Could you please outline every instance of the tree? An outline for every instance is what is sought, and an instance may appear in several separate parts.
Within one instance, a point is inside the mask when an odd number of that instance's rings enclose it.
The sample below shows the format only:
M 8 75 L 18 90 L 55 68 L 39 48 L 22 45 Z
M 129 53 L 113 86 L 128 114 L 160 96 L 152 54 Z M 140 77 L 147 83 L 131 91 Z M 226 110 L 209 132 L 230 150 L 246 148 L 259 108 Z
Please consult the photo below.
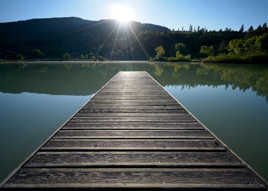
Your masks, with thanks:
M 183 56 L 184 55 L 181 55 L 180 51 L 176 51 L 176 58 L 179 58 Z
M 243 33 L 244 31 L 244 24 L 242 25 L 241 26 L 239 30 L 240 33 Z
M 176 43 L 174 46 L 176 52 L 176 54 L 178 50 L 180 53 L 180 54 L 184 54 L 186 49 L 186 47 L 184 43 L 178 42 L 180 43 Z
M 231 40 L 229 43 L 227 48 L 230 53 L 233 54 L 239 55 L 244 53 L 245 51 L 244 47 L 244 43 L 243 40 L 239 39 L 234 39 L 236 40 Z
M 85 59 L 85 58 L 84 54 L 81 54 L 80 57 L 80 59 Z
M 214 54 L 214 48 L 211 44 L 211 46 L 201 46 L 200 51 L 201 54 L 208 56 L 213 56 Z
M 252 37 L 242 41 L 241 43 L 242 43 L 241 47 L 243 48 L 240 51 L 245 54 L 248 54 L 255 53 L 259 51 L 260 51 L 261 47 L 260 43 L 257 42 L 257 39 L 260 39 L 256 36 L 254 36 Z
M 20 61 L 24 60 L 24 56 L 21 54 L 17 54 L 16 56 L 17 60 L 22 60 Z
M 164 50 L 163 46 L 159 46 L 155 48 L 156 54 L 155 58 L 157 59 L 161 59 L 165 54 L 165 48 Z
M 45 57 L 45 53 L 43 52 L 39 49 L 34 49 L 32 52 L 32 57 L 35 58 L 40 58 L 38 59 L 43 58 Z
M 190 23 L 189 27 L 189 31 L 192 32 L 193 32 L 193 27 Z
M 258 37 L 256 41 L 257 46 L 260 47 L 261 50 L 265 52 L 268 52 L 268 32 Z
M 254 30 L 253 26 L 250 26 L 248 30 L 249 33 L 253 32 Z
M 67 52 L 63 54 L 62 57 L 64 60 L 68 60 L 71 59 L 71 55 Z
M 220 43 L 217 51 L 220 53 L 224 53 L 226 49 L 226 43 L 223 39 L 223 41 L 220 42 L 222 43 Z
M 263 29 L 266 30 L 267 28 L 267 23 L 264 23 L 263 25 Z

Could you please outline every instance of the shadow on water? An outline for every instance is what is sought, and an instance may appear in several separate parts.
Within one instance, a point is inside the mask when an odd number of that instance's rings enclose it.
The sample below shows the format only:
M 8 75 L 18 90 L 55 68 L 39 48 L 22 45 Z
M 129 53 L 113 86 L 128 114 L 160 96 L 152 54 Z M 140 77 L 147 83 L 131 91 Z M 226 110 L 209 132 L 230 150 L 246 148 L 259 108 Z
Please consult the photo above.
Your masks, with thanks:
M 129 63 L 89 63 L 27 64 L 0 64 L 0 119 L 1 123 L 0 146 L 0 181 L 51 134 L 73 113 L 84 103 L 114 75 L 119 71 L 147 71 L 155 78 L 171 93 L 228 145 L 262 174 L 268 180 L 268 154 L 266 146 L 268 142 L 267 138 L 268 130 L 268 67 L 264 65 L 236 65 L 230 64 L 226 65 L 157 63 Z

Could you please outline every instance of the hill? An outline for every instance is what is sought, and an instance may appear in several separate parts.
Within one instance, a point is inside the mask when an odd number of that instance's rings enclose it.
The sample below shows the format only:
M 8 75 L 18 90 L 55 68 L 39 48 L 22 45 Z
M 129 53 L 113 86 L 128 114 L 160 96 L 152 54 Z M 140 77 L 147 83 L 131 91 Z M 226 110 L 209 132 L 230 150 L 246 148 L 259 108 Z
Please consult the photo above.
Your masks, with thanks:
M 171 30 L 162 26 L 151 24 L 146 24 L 134 21 L 127 24 L 123 24 L 114 20 L 106 20 L 92 21 L 74 17 L 61 18 L 34 19 L 23 21 L 4 23 L 0 23 L 0 59 L 79 59 L 83 59 L 100 60 L 104 59 L 115 60 L 143 60 L 151 58 L 158 60 L 178 61 L 179 60 L 191 60 L 191 58 L 204 58 L 208 56 L 208 61 L 236 62 L 254 62 L 259 60 L 263 61 L 267 57 L 268 47 L 268 28 L 266 23 L 253 30 L 251 26 L 248 31 L 244 31 L 243 24 L 238 32 L 228 28 L 217 31 L 209 31 L 204 28 L 190 26 L 188 30 Z M 219 56 L 215 58 L 212 56 Z
M 82 54 L 92 56 L 102 56 L 108 58 L 113 58 L 130 59 L 131 57 L 140 58 L 144 58 L 144 54 L 143 51 L 137 51 L 139 49 L 139 44 L 136 39 L 141 33 L 146 31 L 157 32 L 169 32 L 169 28 L 151 24 L 144 24 L 137 22 L 132 22 L 127 25 L 122 25 L 118 22 L 114 20 L 107 20 L 91 21 L 73 17 L 66 18 L 33 19 L 30 20 L 5 23 L 0 23 L 0 50 L 2 58 L 14 58 L 20 54 L 27 58 L 39 57 L 54 58 L 60 58 L 64 52 L 68 52 L 73 58 L 79 58 Z M 41 49 L 41 53 L 37 51 Z

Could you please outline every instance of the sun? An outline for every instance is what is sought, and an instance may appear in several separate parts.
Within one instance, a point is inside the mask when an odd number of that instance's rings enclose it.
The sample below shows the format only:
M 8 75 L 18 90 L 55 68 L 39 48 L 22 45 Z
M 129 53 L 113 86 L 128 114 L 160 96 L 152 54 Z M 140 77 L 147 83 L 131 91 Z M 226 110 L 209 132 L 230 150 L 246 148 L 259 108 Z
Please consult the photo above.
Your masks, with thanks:
M 130 21 L 135 20 L 135 16 L 134 11 L 130 6 L 122 4 L 112 4 L 110 7 L 111 16 L 110 16 L 111 18 L 119 21 L 119 22 L 128 23 Z

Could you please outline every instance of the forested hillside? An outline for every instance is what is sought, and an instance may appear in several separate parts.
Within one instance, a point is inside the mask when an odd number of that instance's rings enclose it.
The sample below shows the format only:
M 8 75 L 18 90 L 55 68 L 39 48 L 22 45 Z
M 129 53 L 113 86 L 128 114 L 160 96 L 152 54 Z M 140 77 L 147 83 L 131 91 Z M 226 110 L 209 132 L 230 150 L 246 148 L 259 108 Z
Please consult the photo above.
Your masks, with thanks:
M 80 59 L 103 60 L 101 59 L 118 60 L 143 60 L 157 57 L 179 57 L 186 54 L 190 58 L 201 58 L 229 53 L 238 49 L 238 47 L 244 46 L 246 42 L 234 43 L 232 48 L 229 43 L 236 39 L 248 39 L 257 37 L 263 35 L 268 32 L 267 25 L 259 26 L 256 30 L 251 27 L 246 32 L 242 24 L 240 31 L 234 31 L 228 28 L 217 31 L 209 31 L 204 28 L 190 26 L 188 30 L 171 30 L 165 27 L 151 24 L 144 24 L 137 22 L 132 22 L 128 24 L 121 24 L 114 20 L 109 20 L 91 21 L 73 17 L 67 18 L 36 19 L 7 23 L 0 23 L 0 59 Z M 156 51 L 156 47 L 162 47 Z M 265 48 L 265 45 L 259 45 Z

